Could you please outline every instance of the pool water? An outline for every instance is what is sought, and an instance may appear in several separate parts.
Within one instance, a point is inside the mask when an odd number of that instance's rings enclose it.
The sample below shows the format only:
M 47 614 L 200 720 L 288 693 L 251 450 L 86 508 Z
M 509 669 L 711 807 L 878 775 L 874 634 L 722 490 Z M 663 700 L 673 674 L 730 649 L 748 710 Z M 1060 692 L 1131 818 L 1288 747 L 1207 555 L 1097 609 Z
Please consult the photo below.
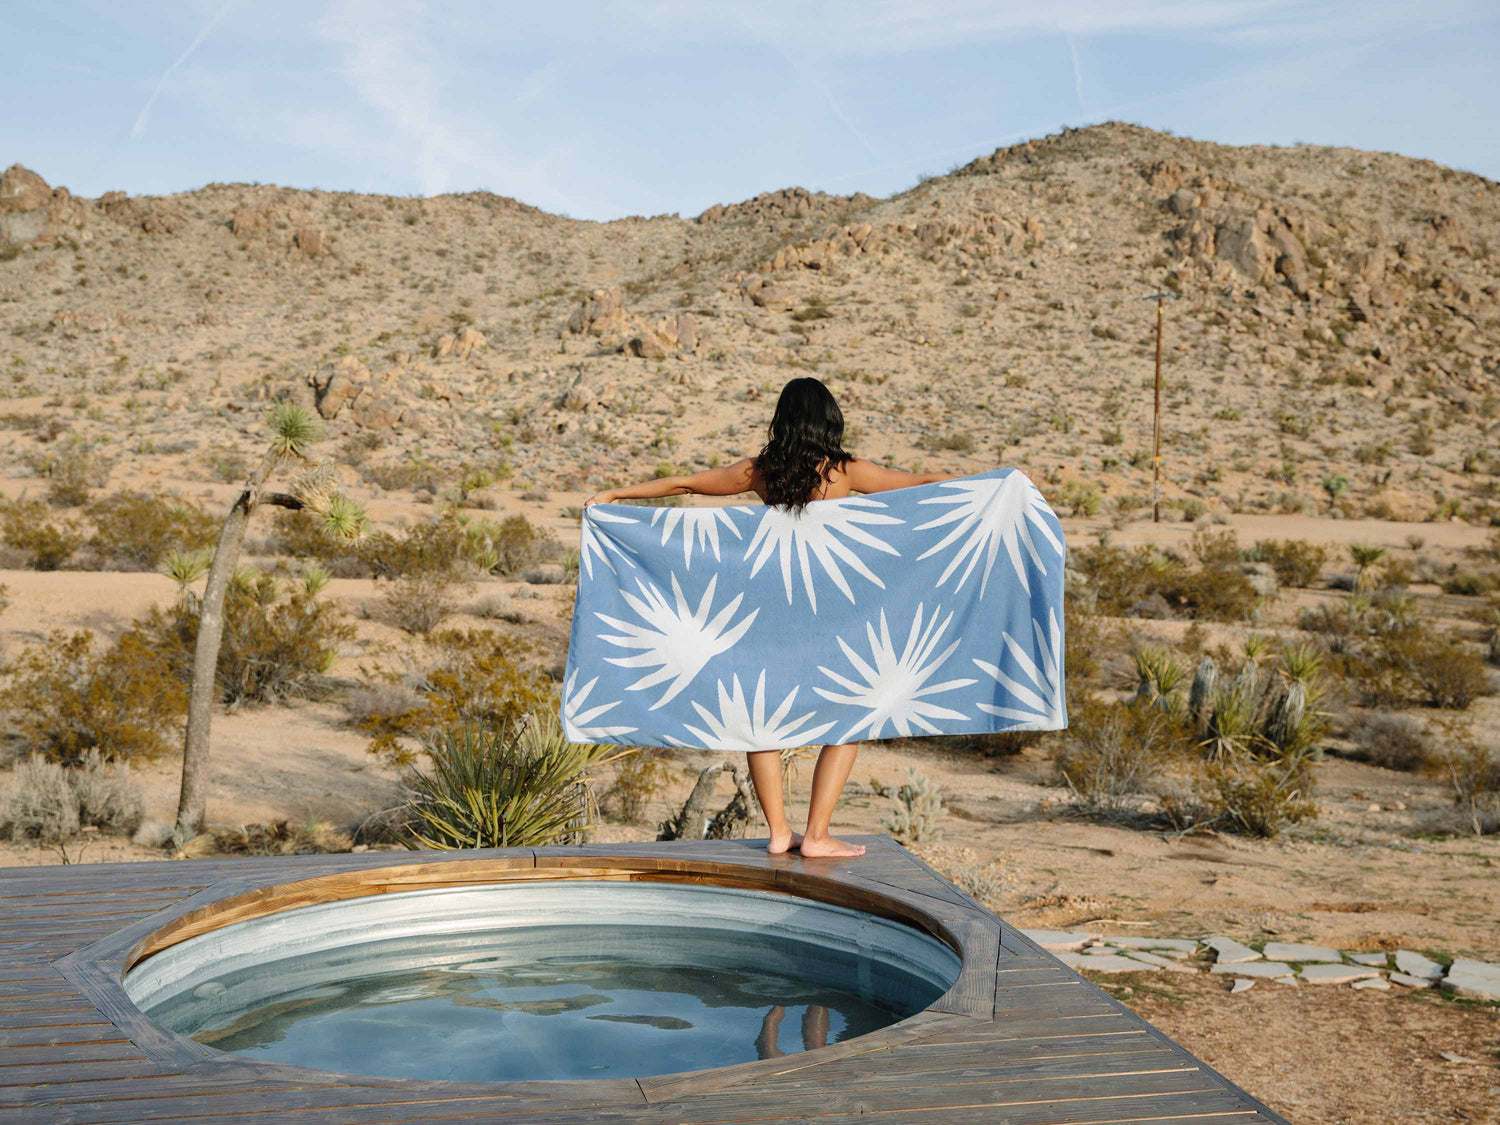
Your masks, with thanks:
M 371 944 L 358 952 L 363 972 L 348 974 L 348 948 L 241 970 L 151 1012 L 155 1021 L 223 1051 L 336 1072 L 484 1081 L 633 1077 L 720 1066 L 811 1049 L 876 1030 L 924 1008 L 941 993 L 917 977 L 902 977 L 853 955 L 783 938 L 632 926 L 627 943 L 613 926 L 571 926 L 512 929 L 486 938 L 419 938 Z M 284 985 L 267 998 L 256 980 L 271 974 Z M 248 1008 L 235 1001 L 242 992 L 257 997 Z
M 155 952 L 125 974 L 125 991 L 155 1023 L 220 1051 L 323 1071 L 397 1078 L 512 1081 L 642 1077 L 723 1066 L 819 1048 L 888 1026 L 930 1007 L 956 980 L 960 961 L 948 944 L 903 923 L 824 902 L 771 892 L 696 884 L 573 880 L 503 885 L 442 887 L 298 907 L 223 926 Z

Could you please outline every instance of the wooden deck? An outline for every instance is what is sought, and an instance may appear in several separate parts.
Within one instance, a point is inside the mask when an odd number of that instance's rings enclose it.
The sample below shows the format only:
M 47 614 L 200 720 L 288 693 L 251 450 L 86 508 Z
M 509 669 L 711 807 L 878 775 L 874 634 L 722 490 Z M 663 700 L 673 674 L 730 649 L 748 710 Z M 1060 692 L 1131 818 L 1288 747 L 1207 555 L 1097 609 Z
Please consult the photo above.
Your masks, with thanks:
M 1045 952 L 886 837 L 859 837 L 869 852 L 849 862 L 769 855 L 754 841 L 318 856 L 0 869 L 0 1120 L 10 1123 L 271 1122 L 391 1123 L 428 1121 L 713 1123 L 861 1119 L 937 1125 L 1137 1122 L 1227 1125 L 1286 1122 Z M 127 999 L 119 983 L 125 968 L 167 944 L 240 918 L 313 902 L 436 885 L 530 878 L 602 878 L 725 883 L 812 896 L 905 919 L 945 938 L 963 954 L 960 979 L 930 1009 L 880 1031 L 802 1054 L 677 1075 L 569 1082 L 463 1083 L 336 1075 L 222 1054 L 151 1024 Z

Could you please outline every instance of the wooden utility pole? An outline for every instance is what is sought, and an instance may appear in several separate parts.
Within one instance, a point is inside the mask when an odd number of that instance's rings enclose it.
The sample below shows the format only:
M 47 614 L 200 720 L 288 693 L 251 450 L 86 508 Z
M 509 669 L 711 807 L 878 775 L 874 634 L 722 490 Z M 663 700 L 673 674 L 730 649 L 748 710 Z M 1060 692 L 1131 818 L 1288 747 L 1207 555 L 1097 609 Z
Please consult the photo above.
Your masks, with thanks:
M 1164 302 L 1168 299 L 1174 299 L 1177 294 L 1167 291 L 1161 291 L 1144 296 L 1140 299 L 1151 299 L 1156 301 L 1156 326 L 1153 427 L 1153 522 L 1160 522 L 1160 466 L 1161 444 L 1161 390 L 1162 386 L 1161 367 L 1162 362 Z

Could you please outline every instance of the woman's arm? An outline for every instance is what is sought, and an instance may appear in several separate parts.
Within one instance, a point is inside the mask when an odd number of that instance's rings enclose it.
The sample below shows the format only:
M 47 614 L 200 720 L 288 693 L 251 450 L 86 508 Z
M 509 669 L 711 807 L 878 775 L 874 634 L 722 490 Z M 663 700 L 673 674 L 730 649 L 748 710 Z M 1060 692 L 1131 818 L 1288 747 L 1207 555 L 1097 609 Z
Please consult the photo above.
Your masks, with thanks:
M 871 493 L 887 491 L 906 487 L 955 479 L 970 474 L 942 473 L 911 473 L 884 467 L 862 458 L 855 458 L 848 462 L 845 473 L 851 488 L 859 493 Z
M 754 461 L 750 458 L 745 458 L 730 465 L 685 476 L 668 476 L 621 488 L 604 490 L 585 500 L 583 507 L 596 503 L 607 503 L 625 499 L 661 497 L 680 494 L 733 495 L 751 491 L 751 478 Z

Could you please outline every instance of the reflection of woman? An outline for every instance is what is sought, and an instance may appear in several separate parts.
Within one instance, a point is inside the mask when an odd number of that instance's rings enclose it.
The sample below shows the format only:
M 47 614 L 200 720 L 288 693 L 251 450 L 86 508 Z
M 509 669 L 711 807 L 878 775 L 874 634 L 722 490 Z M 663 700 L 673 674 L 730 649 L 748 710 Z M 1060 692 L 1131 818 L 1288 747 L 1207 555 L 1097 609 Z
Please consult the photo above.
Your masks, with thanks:
M 852 493 L 872 493 L 956 478 L 963 474 L 911 473 L 890 469 L 852 455 L 843 449 L 844 419 L 836 399 L 822 382 L 809 376 L 790 380 L 781 391 L 769 428 L 769 439 L 757 457 L 742 459 L 728 466 L 685 476 L 664 477 L 623 488 L 604 490 L 587 499 L 584 504 L 690 493 L 720 496 L 754 492 L 764 501 L 800 513 L 809 502 L 846 497 Z M 748 752 L 751 779 L 770 829 L 769 852 L 780 853 L 796 847 L 806 857 L 859 856 L 865 849 L 829 835 L 832 812 L 856 759 L 857 743 L 824 746 L 815 765 L 805 834 L 793 833 L 785 814 L 779 750 Z
M 801 1026 L 803 1051 L 812 1050 L 827 1045 L 829 1028 L 829 1012 L 824 1005 L 812 1004 L 805 1009 Z M 785 1053 L 777 1046 L 780 1025 L 785 1013 L 784 1005 L 774 1005 L 765 1015 L 760 1034 L 756 1041 L 757 1055 L 760 1059 L 783 1057 Z

